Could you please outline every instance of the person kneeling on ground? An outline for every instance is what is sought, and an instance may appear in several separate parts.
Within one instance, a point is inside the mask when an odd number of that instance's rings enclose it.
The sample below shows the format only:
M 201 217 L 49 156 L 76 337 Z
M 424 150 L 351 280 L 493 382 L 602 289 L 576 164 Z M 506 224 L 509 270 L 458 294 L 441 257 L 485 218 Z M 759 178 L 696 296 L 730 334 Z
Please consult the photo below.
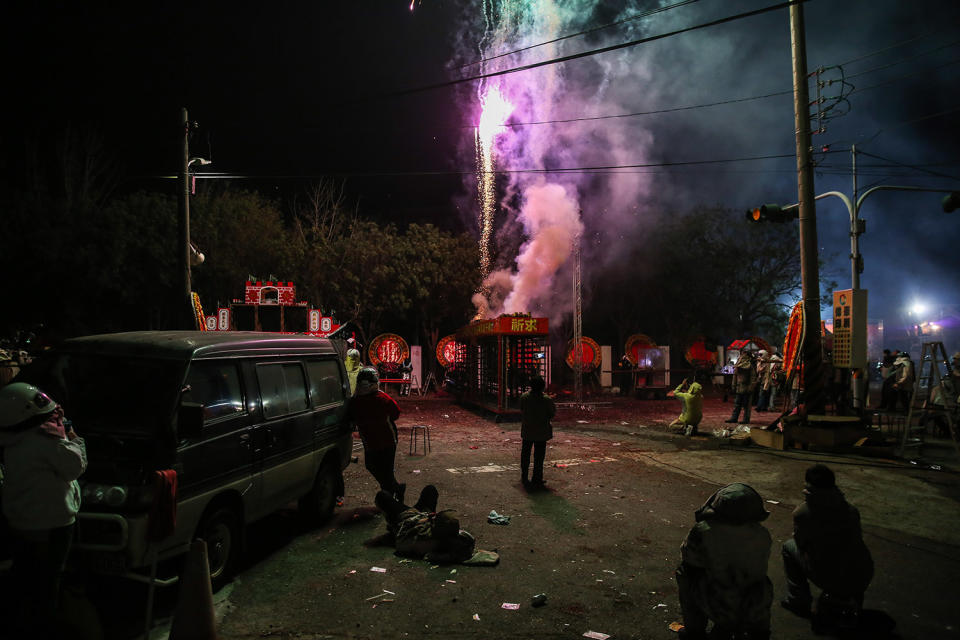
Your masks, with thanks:
M 859 511 L 845 500 L 843 493 L 836 486 L 834 473 L 825 465 L 817 464 L 808 468 L 805 474 L 804 503 L 798 506 L 793 513 L 794 535 L 783 543 L 782 554 L 787 583 L 788 597 L 780 603 L 784 608 L 803 617 L 811 617 L 812 598 L 808 580 L 823 590 L 814 626 L 824 628 L 832 625 L 833 609 L 839 609 L 840 618 L 853 618 L 845 621 L 838 618 L 837 624 L 855 624 L 862 606 L 865 591 L 873 576 L 874 569 L 872 557 L 862 538 Z
M 772 585 L 767 576 L 767 567 L 771 546 L 771 533 L 760 523 L 770 515 L 764 508 L 761 496 L 750 485 L 734 483 L 717 490 L 695 514 L 696 523 L 690 530 L 681 547 L 682 562 L 676 573 L 684 625 L 679 634 L 680 640 L 698 640 L 707 638 L 706 628 L 709 620 L 713 622 L 712 639 L 728 639 L 743 637 L 753 640 L 767 640 L 770 636 L 770 608 L 773 597 Z
M 474 555 L 475 540 L 471 534 L 460 529 L 459 522 L 452 510 L 437 512 L 438 490 L 432 485 L 427 485 L 421 492 L 417 503 L 412 507 L 404 504 L 385 491 L 380 491 L 375 498 L 376 505 L 385 513 L 388 532 L 393 536 L 397 555 L 416 559 L 424 558 L 433 563 L 457 563 L 466 561 Z
M 673 392 L 675 397 L 680 399 L 682 403 L 682 411 L 680 416 L 668 426 L 688 435 L 697 435 L 697 428 L 702 418 L 702 406 L 703 402 L 701 385 L 696 382 L 691 383 L 687 389 L 688 380 L 684 380 Z

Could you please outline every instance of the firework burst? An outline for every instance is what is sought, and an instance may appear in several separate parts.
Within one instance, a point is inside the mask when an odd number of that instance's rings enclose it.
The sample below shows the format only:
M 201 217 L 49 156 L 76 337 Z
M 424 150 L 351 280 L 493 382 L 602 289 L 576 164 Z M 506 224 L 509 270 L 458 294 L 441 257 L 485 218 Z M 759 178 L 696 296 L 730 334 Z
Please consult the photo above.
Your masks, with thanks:
M 496 207 L 494 142 L 497 135 L 505 130 L 504 125 L 512 112 L 514 107 L 501 93 L 498 87 L 491 87 L 480 97 L 481 109 L 481 116 L 475 132 L 476 148 L 478 196 L 480 207 L 480 247 L 481 275 L 485 279 L 490 271 L 490 244 Z

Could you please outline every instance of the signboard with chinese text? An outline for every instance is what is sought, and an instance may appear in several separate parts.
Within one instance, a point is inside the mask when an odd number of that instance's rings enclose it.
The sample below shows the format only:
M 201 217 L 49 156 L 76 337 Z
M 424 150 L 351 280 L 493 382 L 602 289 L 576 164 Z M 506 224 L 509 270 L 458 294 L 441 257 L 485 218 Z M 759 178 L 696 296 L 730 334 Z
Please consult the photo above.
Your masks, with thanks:
M 503 315 L 493 319 L 475 321 L 460 331 L 460 335 L 468 337 L 491 335 L 548 335 L 548 318 L 540 318 L 517 314 L 519 315 Z

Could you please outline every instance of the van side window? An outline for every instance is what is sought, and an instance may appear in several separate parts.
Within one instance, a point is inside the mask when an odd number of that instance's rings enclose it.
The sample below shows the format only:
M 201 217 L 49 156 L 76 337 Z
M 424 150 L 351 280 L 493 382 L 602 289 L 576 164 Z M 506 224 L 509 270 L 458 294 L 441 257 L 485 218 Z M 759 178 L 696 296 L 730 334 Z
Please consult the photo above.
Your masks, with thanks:
M 340 371 L 339 362 L 332 360 L 311 360 L 306 363 L 310 384 L 310 393 L 314 406 L 320 406 L 344 402 L 343 385 Z
M 244 406 L 242 390 L 237 366 L 234 362 L 218 361 L 196 361 L 191 363 L 186 382 L 190 389 L 183 394 L 182 401 L 197 403 L 203 405 L 205 421 L 244 412 Z
M 306 410 L 309 406 L 308 393 L 303 369 L 299 363 L 259 364 L 256 369 L 261 392 L 264 415 L 268 418 L 272 418 Z

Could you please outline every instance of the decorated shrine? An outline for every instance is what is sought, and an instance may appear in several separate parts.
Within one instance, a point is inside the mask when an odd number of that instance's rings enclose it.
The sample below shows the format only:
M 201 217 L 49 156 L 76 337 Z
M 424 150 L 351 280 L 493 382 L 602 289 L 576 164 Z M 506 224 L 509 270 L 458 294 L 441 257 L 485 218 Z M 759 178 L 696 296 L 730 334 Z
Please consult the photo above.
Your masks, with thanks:
M 454 358 L 451 370 L 448 374 L 457 380 L 456 393 L 461 402 L 487 409 L 500 417 L 506 414 L 519 414 L 519 398 L 527 389 L 531 378 L 537 374 L 549 382 L 549 335 L 547 318 L 533 317 L 528 314 L 512 314 L 490 319 L 476 320 L 456 332 L 454 339 Z
M 296 300 L 296 288 L 291 281 L 272 281 L 249 280 L 245 282 L 244 298 L 234 299 L 228 307 L 219 307 L 214 315 L 203 316 L 203 329 L 210 331 L 255 331 L 304 334 L 319 337 L 327 337 L 341 327 L 332 316 L 325 316 L 320 309 L 310 307 L 309 302 Z

